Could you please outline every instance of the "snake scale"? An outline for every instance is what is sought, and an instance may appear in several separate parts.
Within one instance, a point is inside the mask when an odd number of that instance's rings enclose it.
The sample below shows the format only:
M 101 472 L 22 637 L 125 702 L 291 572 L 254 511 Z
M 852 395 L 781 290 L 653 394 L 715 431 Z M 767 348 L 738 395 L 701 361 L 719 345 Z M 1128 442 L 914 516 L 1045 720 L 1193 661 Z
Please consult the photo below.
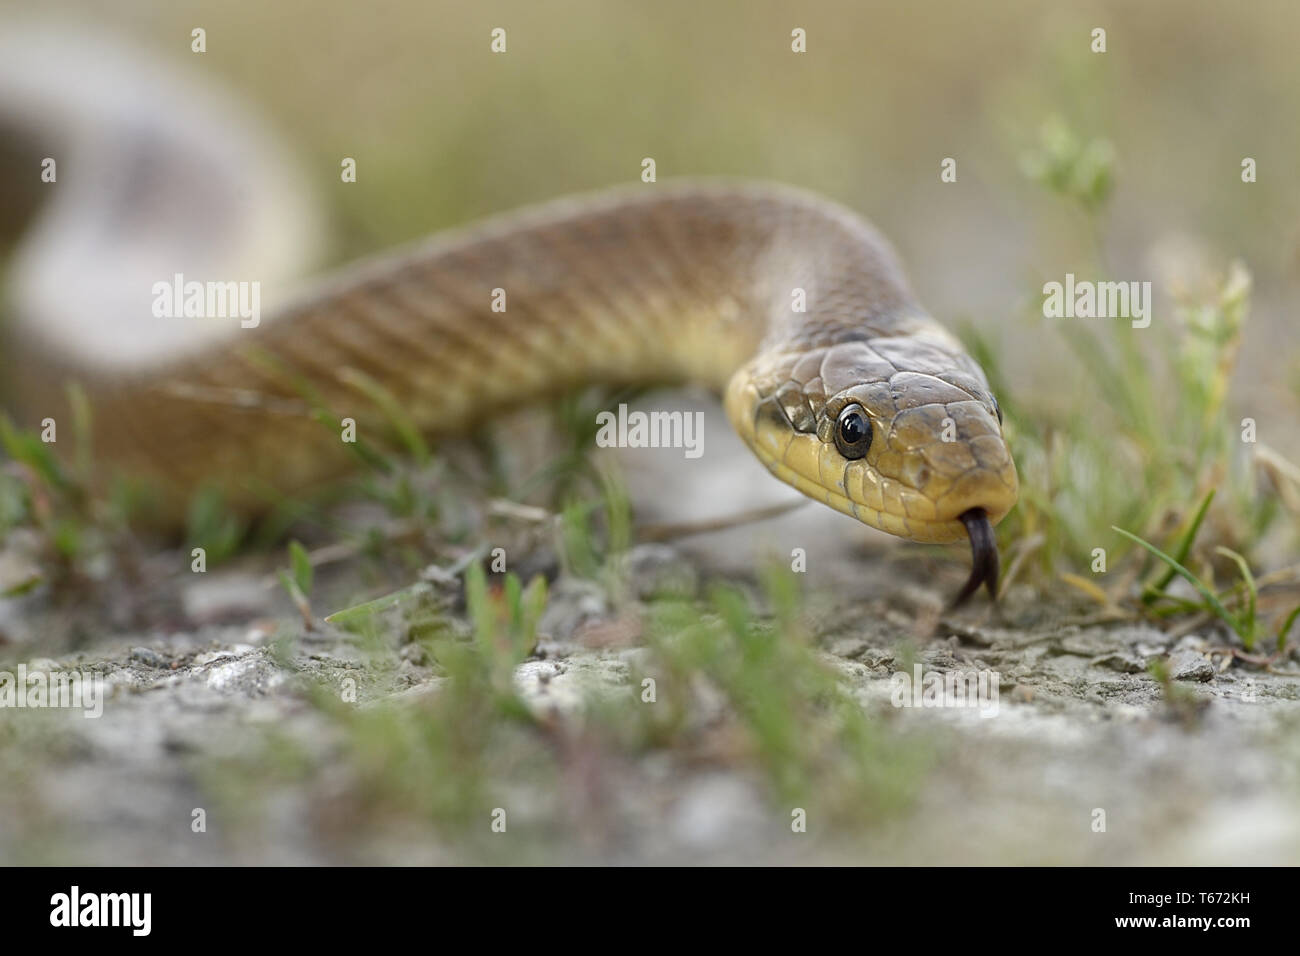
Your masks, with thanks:
M 13 259 L 4 373 L 29 419 L 65 413 L 64 382 L 75 379 L 90 402 L 96 460 L 108 471 L 138 477 L 154 489 L 159 514 L 179 514 L 197 488 L 215 484 L 235 507 L 257 508 L 271 492 L 291 495 L 337 476 L 355 459 L 311 414 L 320 407 L 354 418 L 359 432 L 387 427 L 385 414 L 358 381 L 378 381 L 420 431 L 434 437 L 470 431 L 493 415 L 581 386 L 698 383 L 718 391 L 737 434 L 776 477 L 818 501 L 885 532 L 925 543 L 970 539 L 975 565 L 958 601 L 985 583 L 994 597 L 999 563 L 992 528 L 1017 501 L 1016 471 L 985 374 L 955 338 L 919 306 L 887 241 L 857 214 L 808 192 L 774 184 L 722 182 L 651 183 L 557 201 L 507 214 L 332 272 L 267 312 L 255 329 L 232 321 L 148 316 L 148 289 L 176 273 L 233 282 L 284 270 L 255 224 L 274 200 L 223 188 L 221 161 L 188 178 L 167 164 L 203 156 L 211 132 L 174 130 L 163 103 L 142 114 L 140 97 L 199 97 L 178 83 L 159 93 L 146 78 L 95 113 L 99 127 L 118 134 L 130 103 L 135 151 L 84 149 L 49 192 L 63 191 L 35 221 Z M 26 139 L 40 157 L 79 146 L 49 122 L 27 124 Z M 186 256 L 186 235 L 169 235 L 179 222 L 191 237 L 203 231 L 224 256 Z M 62 106 L 84 92 L 44 85 L 16 103 L 52 96 Z M 505 291 L 505 311 L 493 310 L 494 290 Z M 17 113 L 12 84 L 6 110 Z

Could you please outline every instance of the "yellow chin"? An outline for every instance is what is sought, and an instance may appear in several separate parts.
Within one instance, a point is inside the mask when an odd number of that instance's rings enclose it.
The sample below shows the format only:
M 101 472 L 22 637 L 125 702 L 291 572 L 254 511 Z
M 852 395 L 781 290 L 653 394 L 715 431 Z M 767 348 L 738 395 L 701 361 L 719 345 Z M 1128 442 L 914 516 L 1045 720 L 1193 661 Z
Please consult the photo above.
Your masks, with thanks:
M 793 433 L 785 429 L 765 427 L 750 435 L 752 450 L 776 477 L 814 499 L 879 530 L 917 542 L 943 543 L 967 540 L 968 533 L 958 516 L 970 508 L 983 507 L 995 526 L 1008 512 L 1015 502 L 1015 466 L 1008 465 L 1009 480 L 996 472 L 967 474 L 958 489 L 952 487 L 937 504 L 921 492 L 893 480 L 873 480 L 864 487 L 863 496 L 872 496 L 873 501 L 855 500 L 848 495 L 845 485 L 846 465 L 833 448 L 811 434 Z
M 967 530 L 959 520 L 935 520 L 898 515 L 890 512 L 873 509 L 853 501 L 838 491 L 809 480 L 780 460 L 768 458 L 760 454 L 761 460 L 776 477 L 813 499 L 819 501 L 876 529 L 914 541 L 926 543 L 944 543 L 967 540 Z M 989 518 L 995 524 L 1004 516 L 1000 514 Z

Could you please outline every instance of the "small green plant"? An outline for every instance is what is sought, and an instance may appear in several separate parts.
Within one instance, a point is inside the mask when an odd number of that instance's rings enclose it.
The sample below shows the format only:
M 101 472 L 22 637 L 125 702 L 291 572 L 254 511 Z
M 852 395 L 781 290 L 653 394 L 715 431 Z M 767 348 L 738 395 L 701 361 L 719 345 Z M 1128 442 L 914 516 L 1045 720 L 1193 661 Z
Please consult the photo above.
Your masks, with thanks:
M 1185 547 L 1180 548 L 1182 560 L 1167 553 L 1139 536 L 1114 526 L 1115 531 L 1159 559 L 1168 569 L 1168 577 L 1162 575 L 1158 587 L 1149 588 L 1144 597 L 1150 596 L 1151 601 L 1173 600 L 1178 610 L 1206 610 L 1221 620 L 1240 638 L 1246 651 L 1253 651 L 1263 629 L 1257 613 L 1258 591 L 1256 580 L 1245 557 L 1223 546 L 1215 547 L 1215 553 L 1235 564 L 1241 579 L 1232 591 L 1234 610 L 1225 605 L 1223 596 L 1208 582 L 1195 574 L 1182 563 L 1190 549 L 1190 537 L 1185 538 Z M 1203 599 L 1202 605 L 1170 598 L 1163 590 L 1173 575 L 1183 577 Z M 1285 648 L 1288 632 L 1300 613 L 1298 606 L 1285 617 L 1276 634 L 1276 646 L 1279 653 Z
M 691 704 L 680 696 L 701 678 L 717 688 L 730 705 L 736 726 L 768 776 L 778 802 L 815 805 L 845 817 L 874 814 L 905 805 L 928 760 L 924 750 L 888 736 L 847 689 L 841 676 L 827 667 L 810 644 L 802 620 L 802 602 L 793 574 L 773 567 L 763 576 L 765 602 L 771 607 L 769 620 L 757 614 L 750 600 L 732 586 L 716 586 L 704 606 L 674 598 L 655 603 L 647 633 L 654 656 L 666 673 L 674 710 L 688 713 Z
M 537 626 L 547 602 L 547 587 L 544 577 L 535 576 L 526 588 L 522 587 L 518 576 L 512 572 L 506 574 L 499 595 L 491 589 L 481 565 L 476 563 L 468 567 L 465 578 L 465 598 L 476 641 L 486 651 L 486 658 L 511 671 L 533 651 L 537 640 Z
M 1199 291 L 1173 290 L 1174 308 L 1140 331 L 1122 320 L 1060 320 L 1055 323 L 1083 378 L 1061 389 L 1062 401 L 1039 401 L 1031 408 L 1020 402 L 1001 367 L 1000 351 L 987 335 L 970 328 L 966 337 L 973 355 L 985 369 L 1005 411 L 1005 429 L 1021 475 L 1021 501 L 1000 529 L 1009 540 L 1039 543 L 1029 568 L 1077 583 L 1127 582 L 1122 566 L 1132 552 L 1105 555 L 1106 566 L 1098 566 L 1099 530 L 1111 526 L 1132 528 L 1149 539 L 1163 536 L 1173 524 L 1185 530 L 1171 557 L 1183 563 L 1198 532 L 1213 529 L 1214 542 L 1249 562 L 1254 548 L 1277 517 L 1277 496 L 1261 493 L 1228 403 L 1228 387 L 1249 309 L 1251 276 L 1236 262 L 1218 282 Z M 1105 266 L 1103 218 L 1113 185 L 1114 151 L 1106 142 L 1080 135 L 1061 119 L 1052 118 L 1022 162 L 1025 172 L 1083 216 L 1092 245 L 1091 262 L 1076 270 L 1103 281 L 1111 270 Z M 1177 572 L 1165 565 L 1159 578 L 1144 588 L 1140 597 L 1145 608 L 1157 601 Z M 1088 585 L 1082 589 L 1101 596 L 1109 607 L 1124 595 Z M 1043 322 L 1036 289 L 1026 322 Z
M 599 470 L 595 472 L 598 494 L 593 498 L 584 499 L 572 498 L 564 505 L 557 528 L 557 549 L 565 574 L 600 581 L 617 597 L 623 596 L 625 582 L 620 579 L 618 557 L 625 553 L 632 543 L 632 513 L 626 490 L 616 476 L 608 470 Z
M 104 488 L 95 482 L 91 441 L 91 412 L 82 389 L 70 385 L 67 392 L 71 453 L 66 456 L 55 455 L 53 433 L 48 441 L 43 431 L 19 429 L 2 411 L 0 417 L 0 546 L 10 532 L 23 527 L 35 532 L 43 550 L 40 570 L 16 583 L 0 581 L 0 589 L 10 594 L 22 593 L 48 581 L 57 586 L 87 581 L 85 570 L 101 558 L 120 559 L 132 546 L 126 529 L 140 497 L 122 482 Z
M 423 583 L 329 616 L 330 622 L 352 629 L 369 630 L 382 613 L 400 611 L 409 634 L 414 632 L 441 676 L 435 693 L 412 704 L 388 701 L 361 709 L 341 703 L 329 686 L 314 696 L 323 711 L 336 717 L 357 783 L 358 805 L 382 819 L 387 813 L 426 813 L 433 824 L 447 827 L 447 836 L 472 843 L 474 833 L 487 831 L 486 826 L 470 829 L 469 821 L 486 822 L 503 784 L 550 786 L 555 770 L 546 732 L 517 692 L 513 675 L 537 643 L 536 627 L 547 600 L 545 582 L 539 576 L 524 588 L 515 574 L 506 575 L 499 589 L 493 588 L 479 563 L 472 563 L 465 572 L 465 595 L 469 634 L 426 600 L 431 588 Z
M 1020 165 L 1025 175 L 1050 191 L 1092 212 L 1102 210 L 1113 191 L 1114 181 L 1115 150 L 1109 141 L 1099 138 L 1087 139 L 1079 135 L 1074 128 L 1058 115 L 1052 115 L 1041 125 L 1036 145 L 1021 154 Z

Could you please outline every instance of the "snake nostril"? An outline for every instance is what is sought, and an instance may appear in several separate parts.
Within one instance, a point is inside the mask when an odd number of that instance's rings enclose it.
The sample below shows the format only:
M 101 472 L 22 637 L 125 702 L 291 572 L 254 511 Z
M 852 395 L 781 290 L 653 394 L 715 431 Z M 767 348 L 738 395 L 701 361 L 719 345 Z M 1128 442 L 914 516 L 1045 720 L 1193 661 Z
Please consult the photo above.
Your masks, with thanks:
M 923 488 L 930 483 L 931 473 L 928 467 L 920 467 L 915 474 L 918 490 Z

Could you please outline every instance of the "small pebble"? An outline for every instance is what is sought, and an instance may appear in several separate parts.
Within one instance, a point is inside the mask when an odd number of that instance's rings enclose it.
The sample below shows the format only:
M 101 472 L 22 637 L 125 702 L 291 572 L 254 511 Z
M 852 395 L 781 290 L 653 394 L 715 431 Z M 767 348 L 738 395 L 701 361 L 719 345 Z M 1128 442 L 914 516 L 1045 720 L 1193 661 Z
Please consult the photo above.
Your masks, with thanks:
M 1170 677 L 1175 680 L 1198 681 L 1203 682 L 1211 680 L 1215 674 L 1215 669 L 1212 663 L 1203 655 L 1191 649 L 1178 650 L 1171 654 L 1168 660 L 1168 666 Z
M 150 648 L 141 646 L 131 648 L 129 659 L 135 662 L 154 668 L 166 668 L 169 664 L 168 660 L 162 655 Z

